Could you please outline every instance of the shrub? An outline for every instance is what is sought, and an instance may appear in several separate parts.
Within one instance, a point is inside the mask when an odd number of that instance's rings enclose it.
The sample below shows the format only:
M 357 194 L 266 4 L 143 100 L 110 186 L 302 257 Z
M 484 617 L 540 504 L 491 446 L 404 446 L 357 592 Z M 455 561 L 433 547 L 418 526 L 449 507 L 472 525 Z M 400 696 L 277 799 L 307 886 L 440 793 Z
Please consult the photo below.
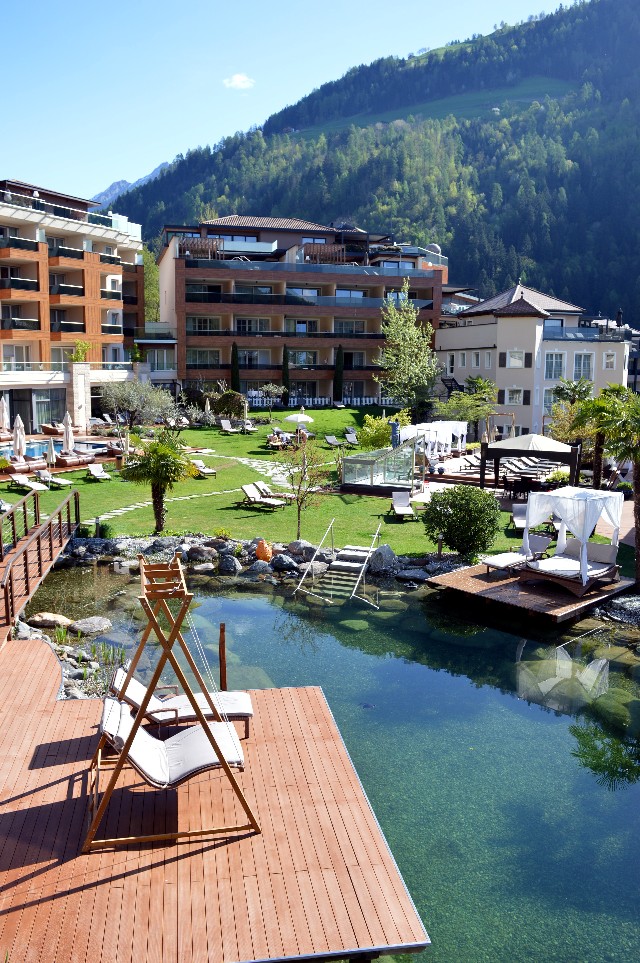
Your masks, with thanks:
M 441 491 L 433 492 L 431 498 L 424 512 L 424 520 L 426 535 L 435 543 L 441 535 L 445 545 L 462 556 L 466 560 L 471 561 L 481 552 L 486 551 L 490 548 L 498 531 L 500 512 L 499 504 L 493 494 L 484 490 L 470 486 L 455 486 Z
M 565 485 L 569 485 L 569 471 L 566 469 L 557 469 L 547 476 L 546 482 L 555 484 L 560 483 Z

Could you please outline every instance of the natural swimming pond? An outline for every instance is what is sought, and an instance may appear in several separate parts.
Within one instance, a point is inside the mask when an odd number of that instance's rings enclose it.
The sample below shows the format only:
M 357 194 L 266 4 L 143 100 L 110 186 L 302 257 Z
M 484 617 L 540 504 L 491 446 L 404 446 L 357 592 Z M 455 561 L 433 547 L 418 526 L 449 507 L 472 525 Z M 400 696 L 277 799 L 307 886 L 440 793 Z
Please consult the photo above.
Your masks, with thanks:
M 252 587 L 222 594 L 197 584 L 193 619 L 213 665 L 217 661 L 218 623 L 226 622 L 230 688 L 319 684 L 323 688 L 357 770 L 434 945 L 422 958 L 435 961 L 556 961 L 560 963 L 631 960 L 640 957 L 640 923 L 637 910 L 640 869 L 640 782 L 640 749 L 604 731 L 595 717 L 580 714 L 583 691 L 608 696 L 601 660 L 607 637 L 569 650 L 574 662 L 557 653 L 552 635 L 534 640 L 460 621 L 414 594 L 386 593 L 381 612 L 359 608 L 314 609 Z M 35 598 L 30 610 L 54 609 L 71 615 L 106 614 L 115 624 L 109 637 L 119 644 L 132 644 L 140 627 L 137 580 L 109 575 L 105 567 L 53 572 Z M 623 672 L 610 686 L 636 696 L 633 675 Z

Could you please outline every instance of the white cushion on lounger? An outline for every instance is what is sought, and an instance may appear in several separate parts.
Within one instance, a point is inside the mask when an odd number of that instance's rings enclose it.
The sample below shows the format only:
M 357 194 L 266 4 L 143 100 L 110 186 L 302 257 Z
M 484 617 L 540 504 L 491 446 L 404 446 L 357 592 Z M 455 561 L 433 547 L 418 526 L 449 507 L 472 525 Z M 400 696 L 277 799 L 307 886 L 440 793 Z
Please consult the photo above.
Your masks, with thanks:
M 197 717 L 187 696 L 182 694 L 162 700 L 152 694 L 147 709 L 147 716 L 157 722 L 170 721 L 175 720 L 175 711 L 167 710 L 178 710 L 178 722 L 196 721 Z M 253 718 L 253 710 L 250 695 L 243 691 L 220 691 L 210 694 L 214 704 L 221 714 L 246 718 Z M 147 688 L 132 676 L 123 698 L 139 708 L 147 692 Z M 115 674 L 112 685 L 113 689 L 119 692 L 126 680 L 126 671 L 120 667 Z M 204 693 L 196 693 L 196 700 L 205 715 L 212 715 Z
M 580 563 L 572 558 L 568 558 L 564 556 L 553 556 L 553 557 L 536 561 L 529 561 L 528 568 L 538 570 L 546 574 L 569 578 L 575 577 L 576 578 L 580 577 Z M 611 565 L 593 564 L 588 564 L 587 572 L 589 578 L 596 578 L 610 572 Z
M 526 555 L 522 552 L 506 552 L 492 556 L 485 556 L 481 558 L 482 563 L 492 568 L 501 569 L 507 569 L 515 566 L 524 564 L 526 560 Z

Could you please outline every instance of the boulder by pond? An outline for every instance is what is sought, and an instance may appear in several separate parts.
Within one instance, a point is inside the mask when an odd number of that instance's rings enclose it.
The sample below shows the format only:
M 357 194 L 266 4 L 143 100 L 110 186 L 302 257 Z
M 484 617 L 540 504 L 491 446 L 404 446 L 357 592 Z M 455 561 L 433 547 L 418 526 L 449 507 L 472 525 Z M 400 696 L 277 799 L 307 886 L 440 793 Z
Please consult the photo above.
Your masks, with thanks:
M 71 622 L 68 627 L 69 633 L 73 635 L 89 636 L 101 634 L 108 631 L 112 628 L 112 624 L 109 619 L 99 616 L 93 616 Z

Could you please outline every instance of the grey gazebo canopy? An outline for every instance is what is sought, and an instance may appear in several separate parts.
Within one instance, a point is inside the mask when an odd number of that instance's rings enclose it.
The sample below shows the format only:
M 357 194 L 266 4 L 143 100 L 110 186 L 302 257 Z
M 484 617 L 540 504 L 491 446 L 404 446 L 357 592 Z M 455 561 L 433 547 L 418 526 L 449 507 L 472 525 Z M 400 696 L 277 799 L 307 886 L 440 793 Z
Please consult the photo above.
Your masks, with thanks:
M 543 435 L 535 434 L 526 434 L 519 437 L 511 438 L 492 443 L 485 442 L 481 443 L 480 487 L 485 488 L 486 467 L 488 461 L 492 461 L 494 466 L 495 486 L 499 485 L 499 470 L 501 458 L 514 458 L 530 456 L 539 457 L 545 457 L 569 466 L 569 485 L 577 486 L 578 482 L 581 446 L 570 446 Z

